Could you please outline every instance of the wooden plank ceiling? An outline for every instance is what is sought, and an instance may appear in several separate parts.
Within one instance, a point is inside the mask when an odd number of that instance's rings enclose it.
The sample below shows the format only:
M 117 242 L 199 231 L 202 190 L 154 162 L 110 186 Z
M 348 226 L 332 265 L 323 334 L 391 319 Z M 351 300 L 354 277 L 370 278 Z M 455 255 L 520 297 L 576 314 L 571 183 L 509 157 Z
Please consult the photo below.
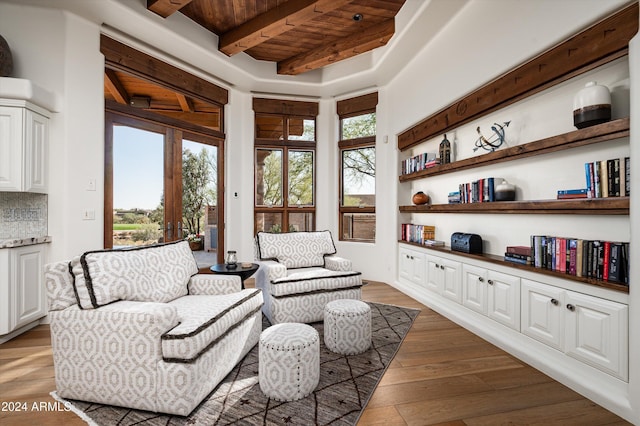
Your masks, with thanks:
M 165 18 L 175 13 L 180 13 L 219 36 L 219 50 L 229 56 L 244 52 L 258 60 L 277 62 L 277 74 L 295 75 L 319 68 L 371 50 L 386 44 L 395 32 L 394 18 L 406 0 L 147 0 L 147 9 Z
M 163 115 L 163 116 L 215 130 L 221 131 L 221 107 L 174 91 L 151 82 L 146 81 L 126 73 L 105 68 L 104 85 L 104 92 L 105 100 L 116 102 L 122 105 L 126 105 Z

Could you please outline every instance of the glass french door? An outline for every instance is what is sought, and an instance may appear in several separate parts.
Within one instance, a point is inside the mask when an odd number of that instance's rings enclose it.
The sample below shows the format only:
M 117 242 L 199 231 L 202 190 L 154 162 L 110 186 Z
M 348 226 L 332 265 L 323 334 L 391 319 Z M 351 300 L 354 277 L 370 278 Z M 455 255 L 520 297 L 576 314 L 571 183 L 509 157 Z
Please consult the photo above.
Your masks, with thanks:
M 110 112 L 106 113 L 105 163 L 105 217 L 104 248 L 121 248 L 188 239 L 199 265 L 218 263 L 222 261 L 222 216 L 218 214 L 220 203 L 218 199 L 220 181 L 218 177 L 222 170 L 218 141 L 210 137 L 180 130 L 165 125 Z

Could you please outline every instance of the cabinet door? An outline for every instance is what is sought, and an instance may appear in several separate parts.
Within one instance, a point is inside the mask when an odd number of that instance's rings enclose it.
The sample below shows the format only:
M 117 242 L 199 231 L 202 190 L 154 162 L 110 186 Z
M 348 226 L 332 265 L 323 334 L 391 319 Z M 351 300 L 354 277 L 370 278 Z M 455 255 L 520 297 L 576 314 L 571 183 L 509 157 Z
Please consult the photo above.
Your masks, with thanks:
M 426 258 L 426 269 L 427 273 L 426 278 L 426 286 L 429 290 L 434 292 L 438 294 L 442 294 L 443 280 L 442 259 L 438 257 L 427 255 Z
M 412 281 L 417 284 L 423 286 L 425 285 L 426 277 L 425 254 L 414 251 L 412 255 L 413 270 Z
M 10 285 L 13 291 L 13 307 L 12 324 L 11 328 L 14 329 L 43 317 L 46 313 L 45 303 L 46 299 L 45 290 L 43 280 L 44 249 L 42 245 L 34 245 L 11 249 L 10 258 Z
M 48 118 L 29 110 L 26 110 L 25 121 L 25 134 L 24 147 L 25 153 L 24 162 L 24 190 L 30 192 L 47 193 L 48 169 Z
M 463 304 L 468 308 L 483 314 L 487 315 L 487 270 L 485 269 L 470 265 L 464 264 L 462 270 Z
M 461 266 L 461 263 L 445 259 L 441 259 L 440 267 L 442 274 L 442 295 L 458 303 L 462 303 Z
M 416 251 L 403 248 L 399 248 L 399 276 L 410 281 L 420 285 L 425 285 L 425 277 L 426 273 L 425 264 L 425 255 Z
M 567 290 L 565 302 L 566 328 L 565 332 L 566 340 L 566 353 L 571 356 L 624 380 L 628 380 L 628 306 L 623 304 L 573 292 Z
M 488 300 L 487 312 L 489 317 L 509 327 L 519 331 L 520 329 L 520 278 L 518 277 L 489 270 L 487 276 L 488 292 L 487 296 Z
M 22 190 L 22 145 L 23 129 L 22 125 L 23 109 L 10 107 L 0 107 L 0 191 L 18 191 Z
M 521 279 L 521 332 L 554 348 L 560 350 L 564 350 L 564 310 L 563 306 L 564 298 L 564 291 L 561 289 L 526 279 Z
M 412 268 L 413 270 L 413 264 L 411 260 L 411 255 L 410 251 L 404 248 L 400 247 L 398 254 L 399 258 L 398 260 L 399 274 L 400 278 L 403 278 L 407 280 L 411 280 L 413 273 Z

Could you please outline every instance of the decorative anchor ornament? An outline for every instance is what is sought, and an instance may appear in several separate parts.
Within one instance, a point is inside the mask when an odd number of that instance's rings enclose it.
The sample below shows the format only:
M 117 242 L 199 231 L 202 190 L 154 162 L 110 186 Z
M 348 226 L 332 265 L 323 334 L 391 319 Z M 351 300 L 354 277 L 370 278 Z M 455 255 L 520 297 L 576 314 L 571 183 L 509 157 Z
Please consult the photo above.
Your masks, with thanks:
M 475 143 L 475 148 L 472 148 L 474 152 L 481 148 L 485 150 L 493 152 L 502 145 L 505 141 L 505 128 L 509 126 L 510 122 L 509 120 L 501 125 L 495 122 L 491 129 L 494 134 L 487 139 L 482 134 L 479 125 L 476 130 L 479 136 Z

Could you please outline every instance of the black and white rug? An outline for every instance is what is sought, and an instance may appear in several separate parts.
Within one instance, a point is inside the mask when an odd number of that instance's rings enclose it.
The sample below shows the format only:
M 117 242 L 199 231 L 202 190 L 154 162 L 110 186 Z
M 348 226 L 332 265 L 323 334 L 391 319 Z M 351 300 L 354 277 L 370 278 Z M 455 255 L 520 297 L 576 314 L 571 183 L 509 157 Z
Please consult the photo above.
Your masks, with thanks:
M 323 341 L 323 322 L 310 324 L 320 332 L 320 382 L 313 394 L 301 400 L 290 402 L 280 402 L 269 399 L 261 392 L 258 382 L 258 345 L 243 359 L 211 394 L 187 417 L 168 415 L 79 401 L 68 401 L 78 415 L 90 424 L 102 426 L 123 425 L 271 425 L 352 425 L 356 423 L 383 374 L 389 365 L 420 310 L 369 302 L 372 314 L 372 347 L 362 354 L 347 356 L 333 353 L 326 348 Z M 267 320 L 263 318 L 263 328 L 269 326 Z

